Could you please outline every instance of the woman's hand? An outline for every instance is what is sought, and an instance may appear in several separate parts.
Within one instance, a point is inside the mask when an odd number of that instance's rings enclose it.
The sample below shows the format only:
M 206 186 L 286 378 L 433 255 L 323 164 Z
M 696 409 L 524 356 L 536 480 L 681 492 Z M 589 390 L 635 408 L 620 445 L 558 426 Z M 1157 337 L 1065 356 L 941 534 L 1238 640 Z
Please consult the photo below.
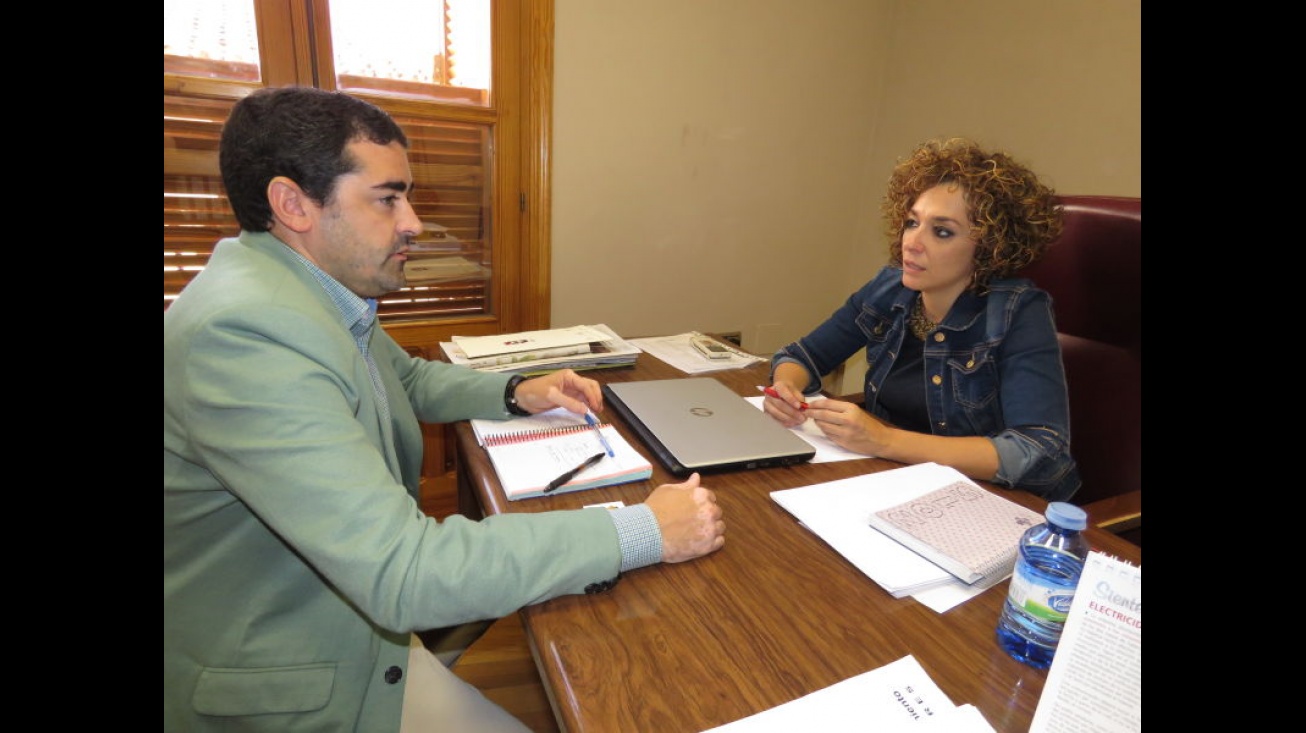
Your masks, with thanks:
M 854 403 L 832 399 L 820 399 L 811 402 L 804 414 L 813 420 L 823 434 L 839 447 L 862 454 L 883 457 L 894 429 L 870 414 Z
M 791 428 L 799 426 L 807 419 L 806 406 L 802 392 L 787 382 L 777 381 L 766 389 L 766 396 L 763 401 L 763 411 L 786 427 Z

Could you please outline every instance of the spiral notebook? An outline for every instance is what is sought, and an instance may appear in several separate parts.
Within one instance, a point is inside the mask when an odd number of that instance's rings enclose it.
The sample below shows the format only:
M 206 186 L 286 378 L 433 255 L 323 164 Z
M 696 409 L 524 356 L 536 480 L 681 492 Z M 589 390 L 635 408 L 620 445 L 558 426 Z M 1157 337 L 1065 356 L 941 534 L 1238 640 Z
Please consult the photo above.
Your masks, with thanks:
M 868 519 L 871 526 L 914 551 L 967 584 L 987 587 L 1010 575 L 1014 565 L 1018 542 L 1025 530 L 1043 520 L 1041 515 L 967 481 L 955 481 L 943 487 L 902 503 L 872 513 Z
M 599 428 L 614 454 L 609 456 L 595 429 L 579 416 L 560 407 L 550 411 L 504 421 L 472 420 L 472 427 L 491 460 L 507 498 L 513 500 L 552 495 L 638 481 L 651 477 L 652 465 L 609 423 L 599 423 Z M 604 455 L 596 464 L 585 469 L 556 489 L 546 493 L 545 488 L 556 478 L 575 468 L 599 452 Z

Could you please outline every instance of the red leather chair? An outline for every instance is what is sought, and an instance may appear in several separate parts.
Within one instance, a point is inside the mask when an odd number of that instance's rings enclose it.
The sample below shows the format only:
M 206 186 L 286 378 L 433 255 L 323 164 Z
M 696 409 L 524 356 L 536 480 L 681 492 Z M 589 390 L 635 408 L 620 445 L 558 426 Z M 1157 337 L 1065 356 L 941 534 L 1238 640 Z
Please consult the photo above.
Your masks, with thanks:
M 1087 509 L 1091 522 L 1141 544 L 1141 198 L 1063 195 L 1064 230 L 1042 260 L 1020 272 L 1051 294 L 1067 378 L 1071 416 L 1072 452 L 1079 466 L 1084 485 L 1070 501 Z

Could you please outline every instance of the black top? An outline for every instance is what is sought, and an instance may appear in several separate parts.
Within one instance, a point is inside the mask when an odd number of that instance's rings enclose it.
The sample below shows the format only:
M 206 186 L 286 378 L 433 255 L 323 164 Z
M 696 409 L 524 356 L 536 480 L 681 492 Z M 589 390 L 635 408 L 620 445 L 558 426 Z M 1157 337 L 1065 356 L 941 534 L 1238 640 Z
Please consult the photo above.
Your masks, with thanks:
M 879 393 L 878 401 L 888 412 L 890 422 L 897 427 L 907 430 L 929 434 L 931 433 L 926 401 L 926 388 L 923 358 L 923 342 L 908 332 L 902 340 L 901 353 L 893 365 Z

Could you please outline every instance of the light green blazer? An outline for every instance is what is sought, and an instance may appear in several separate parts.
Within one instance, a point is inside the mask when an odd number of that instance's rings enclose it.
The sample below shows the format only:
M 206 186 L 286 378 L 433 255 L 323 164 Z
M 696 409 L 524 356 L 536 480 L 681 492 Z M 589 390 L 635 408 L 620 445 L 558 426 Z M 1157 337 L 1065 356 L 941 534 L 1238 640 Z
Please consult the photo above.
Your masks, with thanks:
M 379 327 L 370 342 L 389 397 L 392 422 L 383 425 L 365 361 L 326 292 L 286 246 L 269 234 L 246 234 L 219 242 L 209 263 L 164 314 L 164 730 L 393 731 L 399 725 L 410 633 L 503 615 L 617 576 L 621 560 L 614 522 L 599 509 L 495 516 L 476 523 L 457 515 L 438 523 L 421 512 L 416 500 L 422 456 L 421 421 L 508 417 L 502 401 L 507 375 L 482 373 L 411 357 Z

